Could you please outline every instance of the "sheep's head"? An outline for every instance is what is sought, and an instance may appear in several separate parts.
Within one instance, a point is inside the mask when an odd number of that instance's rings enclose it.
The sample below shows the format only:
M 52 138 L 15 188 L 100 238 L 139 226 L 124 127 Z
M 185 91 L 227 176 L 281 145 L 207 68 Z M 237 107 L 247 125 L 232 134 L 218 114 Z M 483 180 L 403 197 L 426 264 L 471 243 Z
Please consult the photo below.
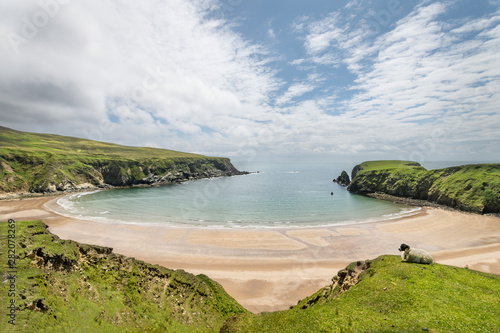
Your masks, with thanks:
M 398 250 L 401 251 L 405 251 L 406 249 L 410 249 L 410 246 L 406 244 L 403 243 Z

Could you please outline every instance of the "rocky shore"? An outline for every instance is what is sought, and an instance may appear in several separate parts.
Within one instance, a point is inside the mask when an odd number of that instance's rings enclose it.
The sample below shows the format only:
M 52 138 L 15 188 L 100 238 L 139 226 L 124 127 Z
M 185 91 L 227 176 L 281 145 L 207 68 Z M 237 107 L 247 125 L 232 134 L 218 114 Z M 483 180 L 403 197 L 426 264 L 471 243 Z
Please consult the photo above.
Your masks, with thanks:
M 36 182 L 40 185 L 27 182 L 17 191 L 5 193 L 0 193 L 0 199 L 9 199 L 33 197 L 56 195 L 67 193 L 105 189 L 110 189 L 163 186 L 192 180 L 209 178 L 235 176 L 248 174 L 249 172 L 237 170 L 227 158 L 192 158 L 170 163 L 168 167 L 151 164 L 147 161 L 111 161 L 107 164 L 99 166 L 89 165 L 85 174 L 79 174 L 78 169 L 73 175 L 67 175 L 61 179 L 54 176 L 49 178 L 42 182 Z M 55 175 L 65 167 L 61 165 L 58 170 L 53 170 Z M 15 177 L 12 172 L 11 178 Z
M 145 147 L 133 147 L 64 136 L 23 132 L 0 126 L 0 199 L 57 194 L 97 189 L 160 186 L 197 179 L 241 175 L 246 173 L 238 170 L 233 166 L 228 158 L 207 156 L 164 149 Z

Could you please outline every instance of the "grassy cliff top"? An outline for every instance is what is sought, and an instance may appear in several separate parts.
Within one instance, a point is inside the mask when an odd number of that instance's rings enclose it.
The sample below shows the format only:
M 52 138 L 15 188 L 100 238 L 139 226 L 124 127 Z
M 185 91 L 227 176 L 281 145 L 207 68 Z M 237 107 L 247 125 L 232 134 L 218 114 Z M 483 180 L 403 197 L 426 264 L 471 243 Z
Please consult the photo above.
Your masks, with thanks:
M 301 301 L 290 310 L 255 315 L 248 313 L 231 318 L 225 325 L 223 332 L 386 332 L 500 332 L 500 276 L 438 264 L 425 265 L 402 262 L 399 256 L 382 256 L 370 262 L 369 267 L 358 274 L 359 282 L 346 291 L 341 292 L 342 286 L 334 284 Z M 344 272 L 356 270 L 357 263 L 353 263 Z
M 419 163 L 410 161 L 392 160 L 379 160 L 377 161 L 367 161 L 360 164 L 362 170 L 367 171 L 385 170 L 398 169 L 424 169 Z
M 32 151 L 47 152 L 57 154 L 72 154 L 82 156 L 101 156 L 118 157 L 132 159 L 146 159 L 156 158 L 160 159 L 179 158 L 195 158 L 204 157 L 202 155 L 187 153 L 164 149 L 154 148 L 133 147 L 90 140 L 79 138 L 48 134 L 42 134 L 19 131 L 0 126 L 0 148 L 18 149 Z
M 471 164 L 432 170 L 427 170 L 415 162 L 401 161 L 371 161 L 355 166 L 352 173 L 352 180 L 348 188 L 351 192 L 360 194 L 383 193 L 394 196 L 424 200 L 459 209 L 479 213 L 500 213 L 500 164 Z

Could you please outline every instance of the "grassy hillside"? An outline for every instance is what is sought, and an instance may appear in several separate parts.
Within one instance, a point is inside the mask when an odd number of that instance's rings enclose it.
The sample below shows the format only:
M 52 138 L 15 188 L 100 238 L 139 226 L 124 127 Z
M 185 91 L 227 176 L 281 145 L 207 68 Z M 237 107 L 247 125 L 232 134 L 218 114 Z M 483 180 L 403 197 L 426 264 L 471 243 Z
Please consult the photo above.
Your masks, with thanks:
M 382 256 L 374 260 L 364 263 L 354 263 L 336 277 L 335 283 L 322 289 L 312 296 L 300 301 L 298 305 L 289 310 L 255 315 L 250 313 L 238 315 L 228 320 L 221 332 L 378 332 L 500 332 L 500 276 L 437 264 L 427 265 L 404 263 L 399 256 Z M 360 264 L 364 265 L 364 270 L 358 271 Z
M 202 155 L 193 154 L 164 149 L 152 148 L 131 147 L 79 138 L 48 134 L 31 133 L 18 131 L 0 126 L 0 147 L 58 154 L 69 154 L 78 156 L 111 157 L 115 157 L 131 159 L 166 158 L 188 158 L 205 157 Z
M 500 213 L 500 164 L 484 164 L 466 165 L 434 170 L 427 170 L 415 162 L 399 161 L 373 161 L 363 163 L 353 169 L 353 178 L 348 188 L 351 192 L 365 195 L 376 192 L 380 192 L 396 196 L 426 200 L 467 211 L 479 213 Z
M 110 248 L 84 245 L 69 241 L 64 241 L 46 231 L 43 223 L 36 222 L 17 222 L 13 229 L 5 222 L 0 223 L 0 274 L 4 283 L 0 283 L 0 332 L 218 332 L 226 319 L 234 314 L 247 312 L 235 300 L 228 295 L 219 284 L 202 275 L 195 276 L 180 270 L 175 271 L 112 253 Z M 7 265 L 9 257 L 8 244 L 8 230 L 15 230 L 16 238 L 9 238 L 16 243 L 16 280 L 9 280 L 7 272 L 12 270 Z M 7 306 L 12 300 L 16 303 L 15 326 L 8 323 L 10 311 Z
M 27 133 L 0 127 L 0 193 L 27 192 L 48 192 L 72 190 L 97 186 L 121 186 L 163 184 L 191 179 L 239 174 L 227 158 L 209 157 L 162 149 L 150 148 L 129 147 L 77 138 L 46 134 Z
M 397 256 L 383 256 L 371 261 L 353 263 L 332 279 L 333 283 L 301 301 L 289 310 L 270 313 L 253 314 L 245 310 L 216 283 L 203 275 L 194 276 L 181 270 L 175 271 L 112 253 L 110 248 L 80 244 L 62 240 L 48 232 L 39 220 L 11 224 L 0 222 L 0 273 L 4 283 L 0 284 L 0 304 L 1 332 L 219 332 L 342 332 L 500 332 L 500 276 L 439 264 L 425 265 L 405 263 Z M 9 268 L 8 239 L 15 243 L 16 268 Z M 15 327 L 8 323 L 12 299 L 15 307 Z M 15 230 L 15 238 L 9 236 L 8 230 Z M 9 275 L 13 271 L 16 276 L 14 281 Z

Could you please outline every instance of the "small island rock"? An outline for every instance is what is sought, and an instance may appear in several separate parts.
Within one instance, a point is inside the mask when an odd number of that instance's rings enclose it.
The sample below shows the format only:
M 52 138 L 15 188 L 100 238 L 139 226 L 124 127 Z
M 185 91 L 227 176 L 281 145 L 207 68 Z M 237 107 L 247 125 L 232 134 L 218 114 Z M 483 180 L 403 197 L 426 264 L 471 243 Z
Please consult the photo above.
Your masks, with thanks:
M 350 184 L 350 180 L 349 176 L 346 171 L 342 171 L 341 175 L 332 181 L 339 183 L 337 184 L 339 184 L 343 186 L 347 186 Z

